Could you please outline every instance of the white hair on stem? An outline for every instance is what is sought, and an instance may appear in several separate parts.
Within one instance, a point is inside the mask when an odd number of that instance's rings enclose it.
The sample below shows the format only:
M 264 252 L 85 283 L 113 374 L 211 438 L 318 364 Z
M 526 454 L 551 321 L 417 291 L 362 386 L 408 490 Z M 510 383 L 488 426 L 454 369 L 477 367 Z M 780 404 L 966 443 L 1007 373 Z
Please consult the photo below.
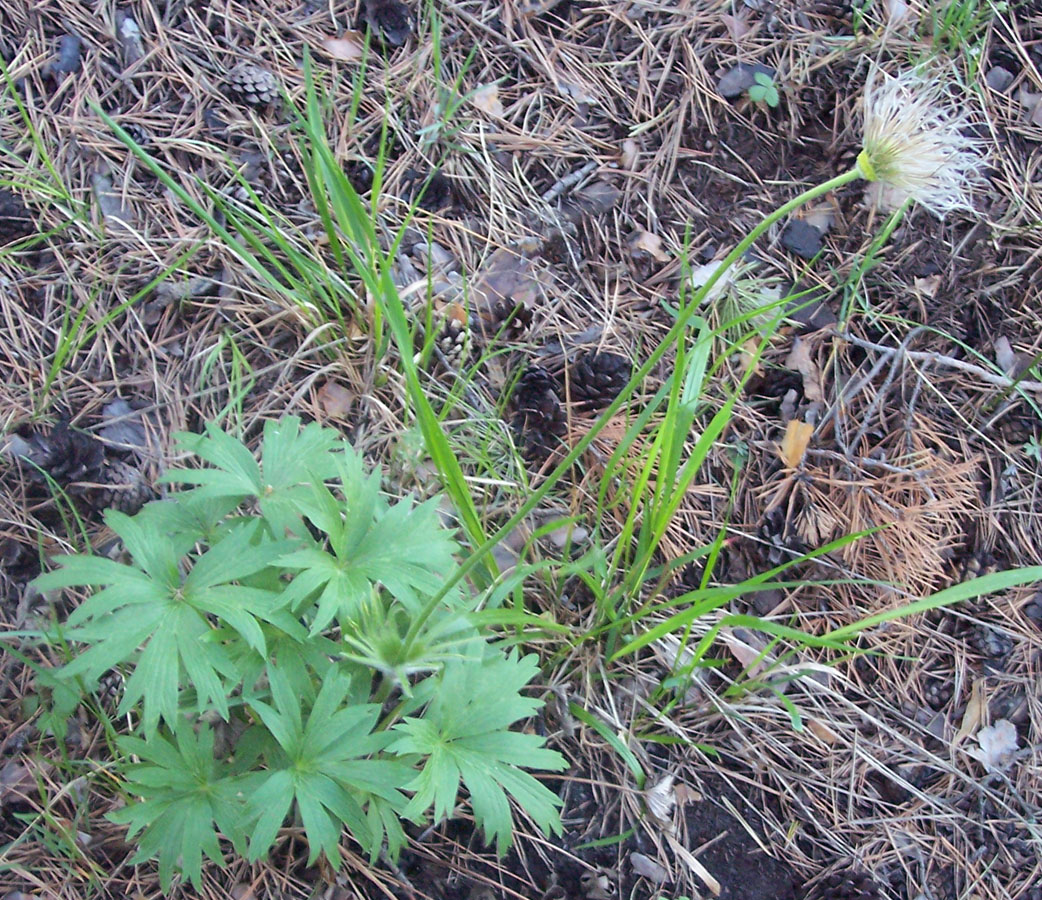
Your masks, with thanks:
M 972 191 L 982 184 L 986 156 L 984 142 L 965 133 L 971 126 L 971 113 L 968 103 L 959 104 L 953 93 L 950 81 L 912 69 L 893 76 L 877 69 L 870 76 L 864 92 L 863 149 L 857 160 L 861 173 L 870 180 L 877 180 L 902 192 L 940 218 L 955 210 L 973 210 Z

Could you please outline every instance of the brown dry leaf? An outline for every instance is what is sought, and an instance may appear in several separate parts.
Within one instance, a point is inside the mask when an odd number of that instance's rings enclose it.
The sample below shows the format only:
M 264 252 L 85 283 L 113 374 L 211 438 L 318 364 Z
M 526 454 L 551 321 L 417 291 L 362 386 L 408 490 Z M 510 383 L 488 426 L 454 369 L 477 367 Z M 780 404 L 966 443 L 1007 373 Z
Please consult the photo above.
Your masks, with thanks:
M 6 803 L 25 799 L 37 791 L 37 780 L 31 767 L 16 759 L 11 759 L 0 770 L 0 808 Z
M 987 708 L 987 702 L 984 691 L 985 685 L 984 679 L 977 679 L 973 682 L 970 699 L 967 703 L 960 728 L 953 741 L 953 745 L 957 745 L 972 734 L 976 733 L 982 722 Z
M 726 27 L 728 32 L 733 40 L 737 42 L 749 33 L 751 29 L 745 17 L 741 15 L 722 14 L 721 19 Z
M 742 344 L 735 357 L 740 361 L 741 370 L 743 375 L 747 373 L 752 369 L 754 377 L 763 377 L 764 371 L 759 352 L 760 348 L 760 343 L 758 339 L 751 338 Z
M 673 809 L 676 803 L 676 796 L 674 790 L 675 777 L 671 774 L 667 774 L 653 785 L 645 790 L 645 801 L 649 813 L 660 825 L 669 826 L 671 822 Z
M 630 862 L 634 872 L 638 876 L 646 878 L 656 884 L 663 884 L 670 880 L 668 871 L 656 861 L 645 855 L 634 851 L 630 856 Z
M 838 735 L 823 722 L 816 719 L 807 719 L 807 728 L 817 737 L 825 743 L 831 745 L 837 742 L 839 739 Z
M 733 629 L 723 626 L 718 633 L 738 663 L 747 670 L 750 677 L 755 677 L 774 661 L 770 656 L 761 656 L 764 645 L 756 646 L 762 642 L 752 632 L 744 628 Z
M 135 225 L 134 216 L 132 210 L 124 204 L 119 193 L 115 190 L 113 180 L 111 176 L 102 172 L 96 172 L 92 179 L 92 186 L 96 202 L 105 226 L 114 231 L 122 232 L 133 231 Z
M 447 321 L 453 321 L 463 326 L 466 326 L 469 318 L 466 310 L 460 303 L 452 302 L 445 306 L 442 312 Z
M 903 0 L 886 0 L 885 6 L 887 13 L 888 25 L 892 27 L 902 24 L 911 16 L 912 10 L 908 3 Z
M 1002 371 L 1008 375 L 1014 375 L 1018 367 L 1018 360 L 1010 342 L 1005 336 L 1000 336 L 994 340 L 994 346 L 996 361 Z
M 674 790 L 677 802 L 682 807 L 689 803 L 702 801 L 704 798 L 701 793 L 685 783 L 680 782 L 675 785 Z
M 498 96 L 498 86 L 495 82 L 476 89 L 471 96 L 471 102 L 479 110 L 493 116 L 500 117 L 504 116 L 504 108 Z
M 574 192 L 565 208 L 568 212 L 570 219 L 573 214 L 571 210 L 580 216 L 596 216 L 610 211 L 618 202 L 622 196 L 622 192 L 601 180 L 596 180 Z
M 661 237 L 646 231 L 642 231 L 632 237 L 629 241 L 630 252 L 635 256 L 644 252 L 658 262 L 667 262 L 670 258 L 668 254 L 663 251 Z
M 627 139 L 622 142 L 621 159 L 622 168 L 633 171 L 638 159 L 639 149 L 636 141 L 632 139 Z
M 941 279 L 940 275 L 933 275 L 931 276 L 914 278 L 914 286 L 916 290 L 931 299 L 935 297 L 941 283 Z
M 820 372 L 816 364 L 811 358 L 808 342 L 796 336 L 791 350 L 784 364 L 786 368 L 797 370 L 802 377 L 805 397 L 812 402 L 819 402 L 823 400 L 823 394 L 820 377 Z
M 483 323 L 485 317 L 498 303 L 505 302 L 512 308 L 519 305 L 537 306 L 542 294 L 542 283 L 532 260 L 502 248 L 490 256 L 484 269 L 476 275 L 471 285 L 470 300 L 479 321 Z
M 812 424 L 793 419 L 789 421 L 785 434 L 779 446 L 779 455 L 788 468 L 794 468 L 799 465 L 803 458 L 810 441 L 814 428 Z
M 317 397 L 319 404 L 325 416 L 331 419 L 345 419 L 355 399 L 354 393 L 334 381 L 326 381 L 319 390 Z
M 321 45 L 329 55 L 335 59 L 347 62 L 358 62 L 363 59 L 365 47 L 363 35 L 356 31 L 345 31 L 340 38 L 324 38 Z
M 116 35 L 120 50 L 120 55 L 125 70 L 142 59 L 145 53 L 142 40 L 141 30 L 137 22 L 125 11 L 118 11 L 115 17 Z

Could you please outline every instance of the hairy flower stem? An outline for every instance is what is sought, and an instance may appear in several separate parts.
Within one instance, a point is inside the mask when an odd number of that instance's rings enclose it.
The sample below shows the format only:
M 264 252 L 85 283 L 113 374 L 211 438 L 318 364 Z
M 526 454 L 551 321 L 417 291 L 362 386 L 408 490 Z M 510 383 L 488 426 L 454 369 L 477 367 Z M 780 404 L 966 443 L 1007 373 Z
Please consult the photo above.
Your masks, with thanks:
M 602 413 L 593 426 L 576 444 L 511 518 L 468 557 L 447 581 L 439 593 L 432 597 L 412 622 L 405 639 L 403 652 L 408 653 L 427 620 L 450 590 L 479 564 L 503 538 L 513 530 L 543 499 L 585 451 L 672 347 L 682 339 L 692 318 L 716 283 L 770 227 L 810 201 L 864 177 L 865 173 L 859 166 L 807 190 L 770 213 L 724 258 L 704 284 L 693 293 L 689 302 L 680 312 L 673 326 L 614 400 Z

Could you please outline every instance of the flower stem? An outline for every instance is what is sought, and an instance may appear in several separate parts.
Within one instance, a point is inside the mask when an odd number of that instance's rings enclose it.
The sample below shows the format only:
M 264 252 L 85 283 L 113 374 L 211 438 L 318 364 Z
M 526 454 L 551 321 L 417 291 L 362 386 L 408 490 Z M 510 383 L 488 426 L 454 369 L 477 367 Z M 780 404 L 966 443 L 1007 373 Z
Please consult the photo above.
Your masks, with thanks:
M 404 652 L 408 652 L 423 626 L 447 593 L 479 564 L 481 560 L 535 508 L 592 443 L 608 422 L 620 409 L 676 342 L 681 339 L 690 321 L 716 283 L 770 227 L 806 203 L 866 176 L 858 165 L 850 170 L 819 185 L 810 188 L 770 213 L 750 231 L 720 263 L 704 284 L 693 293 L 689 302 L 679 313 L 673 326 L 609 406 L 605 409 L 591 429 L 582 437 L 512 517 L 465 560 L 437 594 L 433 596 L 413 620 L 404 641 Z

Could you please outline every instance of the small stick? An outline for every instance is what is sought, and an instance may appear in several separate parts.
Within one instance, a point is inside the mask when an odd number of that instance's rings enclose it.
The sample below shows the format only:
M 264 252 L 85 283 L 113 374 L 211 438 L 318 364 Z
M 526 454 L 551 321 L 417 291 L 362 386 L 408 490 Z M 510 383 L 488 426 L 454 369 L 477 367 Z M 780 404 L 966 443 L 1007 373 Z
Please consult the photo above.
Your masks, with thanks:
M 549 203 L 578 184 L 591 172 L 598 167 L 597 161 L 590 161 L 577 170 L 565 176 L 558 181 L 540 197 L 544 202 Z
M 1008 377 L 997 374 L 977 365 L 952 357 L 928 351 L 910 351 L 902 347 L 894 348 L 873 343 L 843 332 L 835 331 L 836 336 L 857 346 L 891 356 L 898 353 L 917 362 L 936 364 L 971 374 L 992 385 L 1009 388 L 1017 387 L 1031 392 L 1042 393 L 1042 382 L 1022 380 L 1018 382 Z

